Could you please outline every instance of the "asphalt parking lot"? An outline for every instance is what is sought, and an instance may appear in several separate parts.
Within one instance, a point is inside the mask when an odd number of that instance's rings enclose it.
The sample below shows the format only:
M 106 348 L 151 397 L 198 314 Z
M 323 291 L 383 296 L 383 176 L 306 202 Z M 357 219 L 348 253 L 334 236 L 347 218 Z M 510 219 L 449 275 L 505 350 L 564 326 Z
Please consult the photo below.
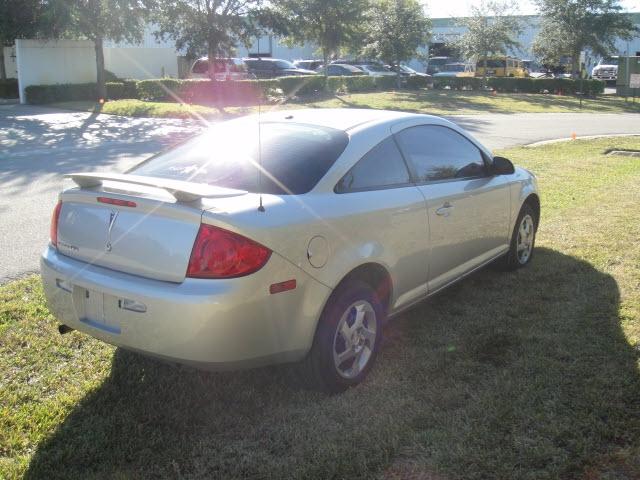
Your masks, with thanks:
M 0 105 L 0 216 L 0 283 L 37 270 L 39 254 L 47 242 L 50 216 L 58 193 L 64 185 L 63 175 L 70 172 L 100 170 L 123 171 L 145 158 L 190 135 L 204 127 L 194 122 L 178 120 L 129 118 L 18 105 Z M 499 149 L 545 140 L 570 137 L 574 133 L 580 136 L 626 133 L 640 134 L 640 123 L 636 114 L 573 114 L 489 114 L 456 116 L 452 118 L 490 148 Z

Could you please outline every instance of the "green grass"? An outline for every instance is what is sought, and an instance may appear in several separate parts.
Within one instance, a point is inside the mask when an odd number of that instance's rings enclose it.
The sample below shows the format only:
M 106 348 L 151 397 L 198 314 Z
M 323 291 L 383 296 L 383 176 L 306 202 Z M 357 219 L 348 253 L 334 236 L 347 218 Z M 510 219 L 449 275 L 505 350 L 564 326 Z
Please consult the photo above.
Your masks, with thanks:
M 264 110 L 298 108 L 342 108 L 346 107 L 400 110 L 409 112 L 441 115 L 487 113 L 541 113 L 596 112 L 601 113 L 640 112 L 640 102 L 625 102 L 623 98 L 612 96 L 601 96 L 595 99 L 585 99 L 581 110 L 578 98 L 567 96 L 532 94 L 501 94 L 493 95 L 487 92 L 468 92 L 437 90 L 378 92 L 337 96 L 315 101 L 291 101 L 284 104 L 263 106 Z M 258 107 L 235 107 L 215 108 L 197 105 L 187 105 L 163 102 L 146 102 L 138 100 L 116 100 L 105 103 L 101 113 L 140 117 L 204 118 L 215 120 L 256 112 Z M 63 102 L 51 105 L 74 110 L 94 110 L 95 104 L 91 102 Z
M 440 90 L 423 90 L 421 91 L 406 91 L 356 94 L 339 97 L 309 104 L 315 107 L 346 107 L 400 110 L 417 113 L 427 113 L 439 115 L 452 114 L 497 113 L 546 113 L 583 112 L 615 113 L 622 112 L 640 112 L 640 102 L 625 102 L 623 98 L 612 96 L 601 96 L 595 99 L 585 99 L 581 110 L 579 98 L 571 96 L 546 95 L 538 94 L 501 94 L 493 95 L 488 92 L 467 92 Z
M 386 339 L 376 367 L 366 383 L 341 395 L 329 397 L 297 388 L 290 366 L 240 372 L 208 373 L 160 363 L 111 347 L 76 332 L 61 337 L 45 307 L 39 280 L 34 277 L 0 286 L 0 478 L 333 478 L 438 479 L 640 479 L 640 220 L 640 159 L 629 157 L 607 157 L 600 153 L 611 147 L 640 149 L 639 138 L 613 138 L 513 149 L 500 153 L 537 172 L 542 193 L 542 223 L 532 265 L 511 274 L 485 269 L 399 317 L 385 331 Z
M 198 118 L 203 117 L 209 119 L 219 119 L 223 118 L 224 112 L 218 109 L 199 105 L 193 105 L 168 102 L 145 102 L 140 100 L 130 99 L 110 101 L 100 105 L 90 101 L 76 101 L 60 102 L 48 105 L 49 106 L 72 110 L 89 111 L 100 112 L 106 114 L 136 117 L 175 118 Z

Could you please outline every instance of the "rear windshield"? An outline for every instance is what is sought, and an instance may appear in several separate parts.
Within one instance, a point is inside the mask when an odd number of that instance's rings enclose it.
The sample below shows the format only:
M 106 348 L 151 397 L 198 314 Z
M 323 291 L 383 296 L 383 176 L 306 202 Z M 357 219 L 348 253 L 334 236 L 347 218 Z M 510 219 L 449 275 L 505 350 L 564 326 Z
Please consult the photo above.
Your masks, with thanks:
M 261 162 L 263 174 L 259 180 L 258 155 L 258 123 L 247 123 L 214 126 L 207 132 L 147 161 L 130 171 L 135 174 L 189 181 L 223 187 L 244 190 L 254 193 L 289 194 L 303 194 L 312 189 L 342 153 L 348 144 L 348 135 L 343 131 L 311 125 L 287 123 L 262 123 L 260 128 Z

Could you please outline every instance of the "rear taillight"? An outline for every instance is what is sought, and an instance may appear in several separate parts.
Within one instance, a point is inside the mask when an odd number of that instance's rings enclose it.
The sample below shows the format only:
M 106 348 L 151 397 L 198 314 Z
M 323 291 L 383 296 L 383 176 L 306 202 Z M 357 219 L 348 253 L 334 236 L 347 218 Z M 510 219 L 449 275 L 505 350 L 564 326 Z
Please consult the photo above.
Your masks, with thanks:
M 50 228 L 50 241 L 53 246 L 57 247 L 57 243 L 58 225 L 60 213 L 62 205 L 62 201 L 58 201 L 58 202 L 53 211 Z
M 201 224 L 193 248 L 187 270 L 187 277 L 198 278 L 229 278 L 242 276 L 250 274 L 258 270 L 264 266 L 270 257 L 271 251 L 267 248 L 243 236 L 220 228 L 205 224 Z

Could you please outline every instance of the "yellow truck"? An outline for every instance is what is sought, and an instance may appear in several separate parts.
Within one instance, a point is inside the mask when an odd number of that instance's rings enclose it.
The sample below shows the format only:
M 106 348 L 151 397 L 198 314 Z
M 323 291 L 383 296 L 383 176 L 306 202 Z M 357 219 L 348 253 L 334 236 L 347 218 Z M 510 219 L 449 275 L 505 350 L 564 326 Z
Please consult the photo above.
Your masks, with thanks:
M 485 69 L 487 77 L 528 77 L 528 71 L 523 65 L 522 61 L 517 58 L 506 56 L 494 57 L 490 57 L 486 59 L 486 68 L 484 60 L 478 60 L 476 64 L 475 73 L 476 78 L 485 76 Z

